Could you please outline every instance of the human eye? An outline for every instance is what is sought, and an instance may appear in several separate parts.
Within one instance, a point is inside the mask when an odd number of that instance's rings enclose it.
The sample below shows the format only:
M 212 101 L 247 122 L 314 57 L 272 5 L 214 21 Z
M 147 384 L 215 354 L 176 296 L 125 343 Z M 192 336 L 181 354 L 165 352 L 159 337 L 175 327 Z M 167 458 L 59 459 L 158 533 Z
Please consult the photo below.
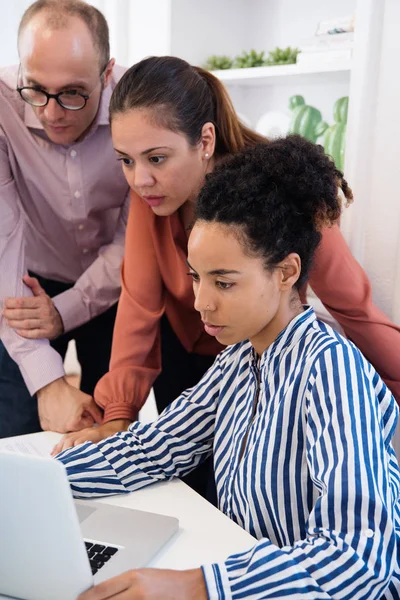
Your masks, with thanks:
M 118 162 L 122 162 L 123 165 L 128 167 L 133 165 L 133 160 L 128 158 L 129 157 L 118 157 L 117 160 Z
M 80 94 L 82 93 L 75 89 L 69 89 L 71 90 L 66 90 L 62 92 L 62 95 L 65 96 L 73 96 L 82 95 Z
M 194 282 L 198 282 L 200 280 L 199 276 L 196 272 L 192 271 L 188 271 L 190 272 L 187 272 L 187 275 L 192 277 L 192 278 Z
M 231 282 L 228 282 L 230 283 L 218 280 L 215 282 L 217 287 L 222 290 L 227 290 L 232 288 L 235 284 Z
M 150 162 L 157 165 L 161 164 L 166 158 L 167 157 L 160 155 L 156 155 L 158 156 L 151 156 L 149 159 Z

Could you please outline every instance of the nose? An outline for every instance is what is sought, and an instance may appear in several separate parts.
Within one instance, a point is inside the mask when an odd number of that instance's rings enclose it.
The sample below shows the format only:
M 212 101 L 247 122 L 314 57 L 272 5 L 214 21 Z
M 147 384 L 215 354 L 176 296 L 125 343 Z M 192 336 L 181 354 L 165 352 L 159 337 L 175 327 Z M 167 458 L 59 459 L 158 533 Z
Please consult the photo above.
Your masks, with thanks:
M 193 287 L 194 291 L 195 298 L 194 307 L 197 311 L 203 314 L 207 312 L 215 310 L 215 302 L 209 287 L 205 284 L 200 282 L 198 283 L 195 282 Z
M 56 122 L 62 119 L 65 115 L 65 109 L 57 103 L 57 101 L 53 98 L 51 98 L 48 103 L 44 108 L 44 113 L 46 120 L 50 123 Z
M 140 190 L 144 190 L 154 185 L 155 180 L 149 168 L 145 165 L 140 164 L 138 161 L 134 166 L 130 173 L 128 182 L 133 189 Z

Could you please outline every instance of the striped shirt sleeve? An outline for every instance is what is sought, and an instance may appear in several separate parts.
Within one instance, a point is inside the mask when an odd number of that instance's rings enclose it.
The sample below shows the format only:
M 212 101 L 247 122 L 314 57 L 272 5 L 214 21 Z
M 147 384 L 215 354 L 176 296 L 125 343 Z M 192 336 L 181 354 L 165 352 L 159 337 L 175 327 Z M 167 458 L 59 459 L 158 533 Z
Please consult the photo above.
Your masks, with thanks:
M 167 480 L 187 474 L 211 454 L 214 435 L 214 428 L 221 373 L 218 356 L 215 363 L 204 376 L 198 385 L 186 391 L 165 410 L 156 421 L 150 424 L 133 423 L 127 432 L 121 432 L 97 444 L 87 442 L 83 444 L 66 450 L 56 457 L 65 465 L 74 496 L 80 498 L 122 493 L 127 493 L 161 480 Z
M 304 409 L 307 441 L 306 458 L 310 477 L 320 493 L 309 515 L 305 539 L 297 540 L 294 545 L 280 548 L 263 538 L 249 551 L 231 556 L 223 563 L 202 566 L 210 600 L 235 599 L 259 600 L 269 598 L 324 599 L 379 600 L 390 582 L 396 559 L 396 548 L 393 507 L 395 502 L 390 484 L 388 457 L 391 453 L 385 451 L 385 429 L 392 427 L 395 421 L 394 408 L 389 391 L 377 377 L 378 394 L 372 378 L 367 376 L 362 356 L 350 344 L 342 345 L 338 344 L 332 346 L 318 357 L 308 387 Z

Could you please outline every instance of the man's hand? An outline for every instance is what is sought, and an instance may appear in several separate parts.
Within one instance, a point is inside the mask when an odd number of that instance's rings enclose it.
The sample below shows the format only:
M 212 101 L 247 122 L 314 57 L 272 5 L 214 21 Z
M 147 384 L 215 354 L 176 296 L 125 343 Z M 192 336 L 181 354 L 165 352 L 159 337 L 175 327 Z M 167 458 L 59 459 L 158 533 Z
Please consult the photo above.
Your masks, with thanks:
M 60 315 L 51 299 L 40 285 L 36 278 L 25 275 L 23 278 L 24 283 L 32 290 L 33 297 L 8 298 L 4 302 L 3 316 L 7 319 L 9 326 L 15 329 L 20 336 L 30 339 L 46 338 L 52 340 L 56 338 L 64 332 L 63 323 Z
M 95 423 L 101 423 L 102 419 L 102 415 L 101 411 L 94 401 L 93 398 L 67 383 L 64 378 L 59 378 L 41 389 L 37 392 L 38 400 L 38 409 L 40 422 L 42 429 L 64 433 L 71 431 L 76 431 L 93 425 Z
M 96 443 L 121 431 L 127 430 L 131 422 L 132 421 L 123 419 L 119 420 L 114 420 L 103 424 L 97 427 L 90 427 L 77 432 L 66 434 L 53 449 L 51 455 L 53 456 L 71 447 L 76 446 L 87 441 Z
M 207 600 L 207 593 L 205 581 L 201 569 L 196 569 L 185 571 L 162 570 L 156 569 L 140 569 L 129 571 L 96 586 L 79 596 L 77 600 L 186 600 L 190 599 Z

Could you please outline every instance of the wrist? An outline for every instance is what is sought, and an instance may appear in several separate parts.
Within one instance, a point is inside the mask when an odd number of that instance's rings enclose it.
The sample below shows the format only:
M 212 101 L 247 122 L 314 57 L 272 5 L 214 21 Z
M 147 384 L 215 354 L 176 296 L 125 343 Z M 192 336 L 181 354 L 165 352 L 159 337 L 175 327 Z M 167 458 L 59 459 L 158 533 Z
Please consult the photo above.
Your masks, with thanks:
M 208 596 L 207 588 L 204 576 L 201 568 L 197 568 L 195 569 L 187 570 L 183 572 L 187 579 L 187 585 L 188 597 L 193 598 L 200 600 L 206 600 Z
M 54 380 L 48 384 L 37 390 L 37 394 L 38 398 L 39 398 L 50 393 L 54 394 L 56 393 L 67 385 L 68 385 L 64 377 L 61 377 L 55 380 Z
M 104 427 L 113 433 L 127 430 L 128 428 L 131 423 L 131 421 L 126 419 L 116 419 L 114 420 L 108 421 L 108 422 L 104 424 Z
M 57 316 L 58 324 L 58 328 L 57 337 L 65 333 L 64 324 L 62 317 L 58 309 L 54 303 L 53 301 L 53 306 Z

